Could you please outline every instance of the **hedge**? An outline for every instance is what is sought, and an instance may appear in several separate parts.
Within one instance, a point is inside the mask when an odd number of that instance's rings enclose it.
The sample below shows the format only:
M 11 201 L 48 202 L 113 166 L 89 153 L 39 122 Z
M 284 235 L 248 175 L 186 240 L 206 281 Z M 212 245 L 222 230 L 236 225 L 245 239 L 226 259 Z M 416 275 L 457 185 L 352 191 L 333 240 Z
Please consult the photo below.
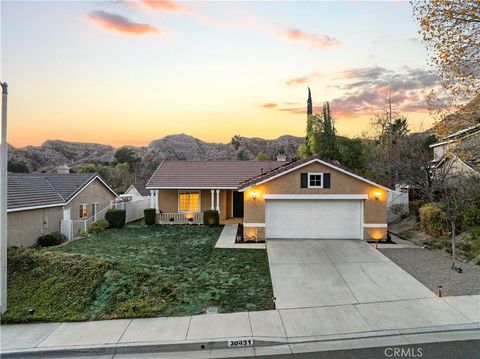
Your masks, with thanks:
M 156 212 L 155 208 L 148 208 L 144 209 L 144 217 L 145 225 L 154 225 L 156 221 Z
M 423 231 L 428 234 L 438 238 L 439 237 L 449 235 L 450 231 L 450 226 L 444 213 L 438 205 L 434 203 L 427 203 L 421 207 L 419 211 L 420 219 L 420 224 Z
M 38 244 L 43 247 L 53 246 L 58 245 L 66 241 L 66 237 L 62 234 L 58 232 L 54 232 L 49 234 L 43 235 L 38 238 Z
M 109 209 L 105 214 L 105 218 L 108 222 L 109 224 L 109 228 L 120 228 L 124 226 L 126 221 L 126 211 L 122 209 Z
M 216 210 L 206 210 L 203 212 L 204 216 L 203 217 L 204 221 L 204 225 L 219 225 L 219 212 Z

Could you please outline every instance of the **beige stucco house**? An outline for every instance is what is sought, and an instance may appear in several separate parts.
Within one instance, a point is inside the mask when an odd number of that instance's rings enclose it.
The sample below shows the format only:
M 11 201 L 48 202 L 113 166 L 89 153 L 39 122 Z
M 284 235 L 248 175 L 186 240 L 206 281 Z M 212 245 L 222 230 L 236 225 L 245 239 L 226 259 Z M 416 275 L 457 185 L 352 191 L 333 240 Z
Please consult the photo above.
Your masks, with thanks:
M 157 208 L 159 223 L 183 223 L 189 218 L 199 222 L 202 220 L 202 211 L 209 209 L 215 209 L 219 211 L 221 222 L 235 217 L 244 225 L 244 238 L 281 238 L 344 239 L 380 239 L 385 237 L 387 228 L 386 205 L 388 188 L 344 169 L 336 164 L 325 161 L 317 157 L 290 162 L 282 161 L 263 162 L 255 161 L 165 161 L 160 164 L 146 186 L 151 192 L 152 207 Z
M 108 206 L 118 195 L 105 183 L 101 177 L 94 173 L 55 173 L 51 174 L 35 173 L 29 174 L 8 174 L 7 210 L 8 244 L 23 247 L 32 247 L 37 245 L 38 236 L 60 231 L 62 219 L 84 220 L 89 218 Z

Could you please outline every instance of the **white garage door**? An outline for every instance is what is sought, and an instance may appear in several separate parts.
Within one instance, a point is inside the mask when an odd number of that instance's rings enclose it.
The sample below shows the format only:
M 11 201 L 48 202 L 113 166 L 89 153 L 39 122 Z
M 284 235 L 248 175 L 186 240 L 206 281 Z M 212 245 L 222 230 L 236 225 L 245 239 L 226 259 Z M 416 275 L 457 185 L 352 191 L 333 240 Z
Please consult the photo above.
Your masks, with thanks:
M 361 237 L 363 204 L 361 200 L 266 200 L 266 238 L 275 238 L 346 239 L 360 239 Z

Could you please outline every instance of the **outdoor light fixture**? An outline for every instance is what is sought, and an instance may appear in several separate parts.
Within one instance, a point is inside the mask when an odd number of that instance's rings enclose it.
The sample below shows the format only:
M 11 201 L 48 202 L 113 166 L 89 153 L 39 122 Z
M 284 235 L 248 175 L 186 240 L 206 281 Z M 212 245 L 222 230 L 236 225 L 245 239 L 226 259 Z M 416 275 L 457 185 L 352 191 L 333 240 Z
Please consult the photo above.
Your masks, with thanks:
M 376 200 L 380 199 L 381 193 L 380 191 L 375 191 L 374 196 Z
M 255 200 L 256 200 L 257 196 L 257 195 L 256 191 L 253 191 L 252 194 L 252 199 Z

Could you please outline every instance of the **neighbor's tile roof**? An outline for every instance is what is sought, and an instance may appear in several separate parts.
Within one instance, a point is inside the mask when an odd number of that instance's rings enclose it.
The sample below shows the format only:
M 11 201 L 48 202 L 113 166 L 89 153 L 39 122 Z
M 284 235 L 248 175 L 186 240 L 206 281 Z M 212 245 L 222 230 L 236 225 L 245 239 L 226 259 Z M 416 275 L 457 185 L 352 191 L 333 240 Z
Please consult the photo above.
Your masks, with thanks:
M 140 195 L 144 196 L 148 196 L 150 195 L 150 191 L 146 189 L 145 185 L 137 183 L 132 185 L 136 188 Z
M 242 182 L 248 179 L 269 171 L 285 164 L 285 162 L 269 161 L 164 161 L 159 166 L 146 185 L 147 188 L 183 188 L 187 187 L 194 188 L 236 187 Z
M 41 206 L 48 206 L 54 204 L 64 204 L 80 191 L 84 186 L 98 175 L 95 173 L 79 173 L 59 174 L 37 173 L 24 173 L 19 174 L 8 174 L 7 209 L 14 209 Z

